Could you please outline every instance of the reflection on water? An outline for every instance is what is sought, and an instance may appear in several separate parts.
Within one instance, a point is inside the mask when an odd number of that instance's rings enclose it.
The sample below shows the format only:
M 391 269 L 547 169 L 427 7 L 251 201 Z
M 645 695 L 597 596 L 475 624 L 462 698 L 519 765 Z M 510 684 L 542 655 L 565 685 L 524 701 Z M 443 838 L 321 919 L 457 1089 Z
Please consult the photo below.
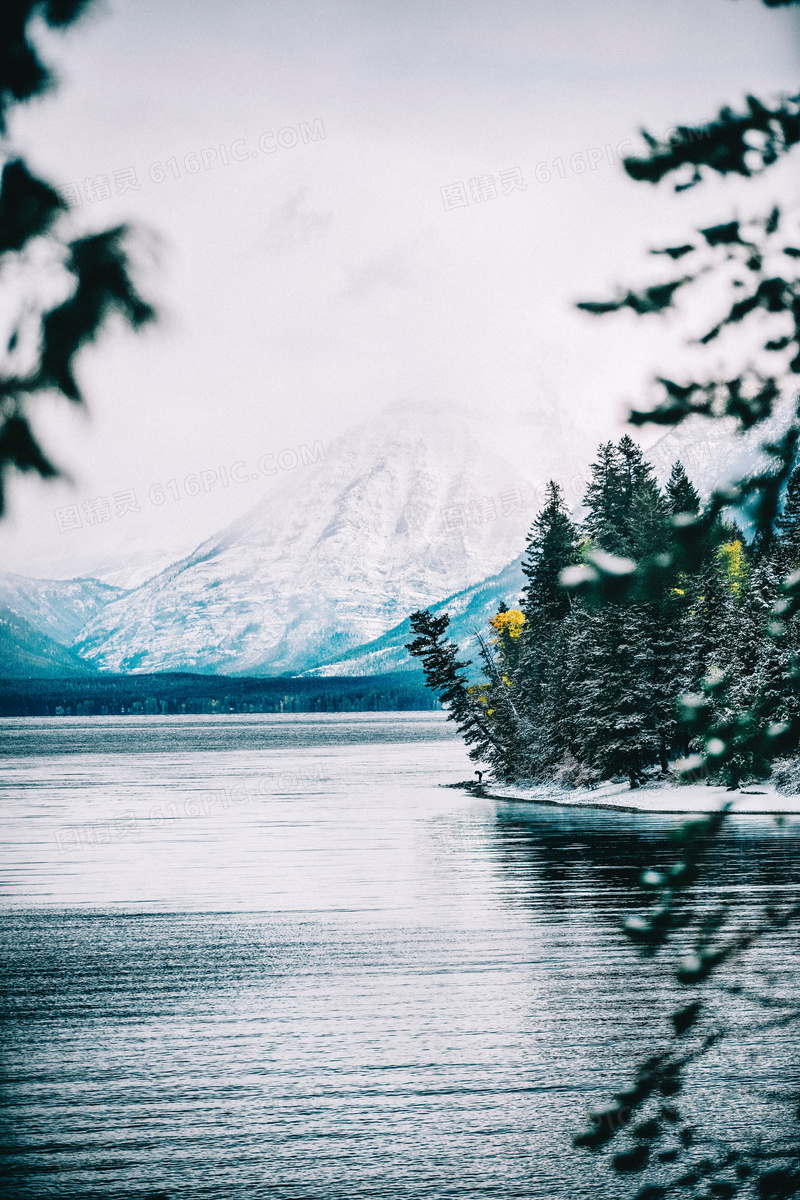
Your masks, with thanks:
M 3 1135 L 11 1196 L 26 1197 L 348 1197 L 611 1197 L 620 1193 L 592 1158 L 574 1156 L 568 1144 L 586 1109 L 626 1077 L 632 1055 L 652 1045 L 675 994 L 662 969 L 644 974 L 618 932 L 619 914 L 638 905 L 637 873 L 664 855 L 662 834 L 673 818 L 498 804 L 437 785 L 470 777 L 473 766 L 440 713 L 394 715 L 125 718 L 0 722 L 4 835 L 5 1063 Z M 796 828 L 753 817 L 733 821 L 720 850 L 725 881 L 738 901 L 797 884 Z M 787 1070 L 791 1046 L 772 1069 Z

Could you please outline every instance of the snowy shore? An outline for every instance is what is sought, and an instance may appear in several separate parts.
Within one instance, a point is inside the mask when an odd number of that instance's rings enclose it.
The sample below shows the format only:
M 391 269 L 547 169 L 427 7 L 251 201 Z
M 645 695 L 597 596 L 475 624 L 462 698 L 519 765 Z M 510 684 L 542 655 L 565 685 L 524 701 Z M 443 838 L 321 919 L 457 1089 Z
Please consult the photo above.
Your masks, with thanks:
M 681 815 L 712 811 L 730 801 L 732 813 L 769 815 L 800 813 L 800 796 L 787 796 L 780 793 L 768 782 L 747 785 L 740 790 L 731 792 L 724 787 L 699 784 L 673 785 L 658 782 L 646 783 L 633 791 L 627 783 L 605 783 L 593 789 L 578 790 L 549 785 L 511 785 L 489 782 L 483 786 L 486 797 L 514 802 L 534 803 L 567 807 L 612 809 Z

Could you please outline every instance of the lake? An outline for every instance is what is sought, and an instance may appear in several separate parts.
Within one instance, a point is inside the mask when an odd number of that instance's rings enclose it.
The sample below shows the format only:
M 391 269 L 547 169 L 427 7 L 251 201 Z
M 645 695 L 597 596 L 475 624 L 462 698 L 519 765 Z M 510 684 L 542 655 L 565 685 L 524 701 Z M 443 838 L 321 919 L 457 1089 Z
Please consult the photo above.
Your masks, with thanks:
M 663 969 L 646 972 L 619 931 L 619 915 L 638 906 L 637 873 L 665 860 L 664 834 L 675 819 L 646 814 L 569 810 L 488 800 L 442 785 L 469 779 L 474 768 L 443 713 L 393 714 L 17 719 L 1 720 L 3 855 L 4 1171 L 12 1197 L 268 1197 L 283 1200 L 438 1197 L 609 1197 L 627 1193 L 596 1158 L 569 1148 L 586 1112 L 628 1078 L 633 1055 L 658 1042 L 677 992 Z M 719 870 L 736 903 L 798 885 L 797 823 L 777 827 L 767 816 L 734 818 L 719 846 Z M 750 1129 L 761 1111 L 736 1112 L 708 1061 L 697 1076 L 702 1108 L 711 1118 Z M 745 1056 L 754 1087 L 784 1074 L 797 1056 L 789 1038 L 765 1067 L 755 1033 Z M 796 967 L 796 950 L 787 939 L 783 966 Z

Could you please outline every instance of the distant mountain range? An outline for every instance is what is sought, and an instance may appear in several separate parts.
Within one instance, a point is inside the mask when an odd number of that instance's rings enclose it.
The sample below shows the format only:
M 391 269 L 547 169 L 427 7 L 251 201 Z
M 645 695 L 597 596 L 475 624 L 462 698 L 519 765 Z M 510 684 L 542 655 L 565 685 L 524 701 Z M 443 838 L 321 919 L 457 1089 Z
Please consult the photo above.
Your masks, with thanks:
M 519 555 L 516 559 L 496 575 L 428 606 L 436 616 L 446 612 L 452 620 L 447 635 L 457 643 L 462 656 L 470 657 L 474 663 L 477 659 L 475 630 L 485 632 L 488 620 L 496 614 L 501 599 L 513 607 L 517 604 L 525 581 L 521 567 L 523 555 Z M 337 660 L 317 666 L 304 673 L 309 675 L 332 676 L 367 675 L 409 669 L 410 664 L 405 645 L 414 638 L 407 616 L 403 621 L 373 641 L 356 648 Z
M 646 452 L 646 458 L 652 463 L 661 483 L 665 482 L 676 459 L 682 462 L 699 493 L 705 499 L 716 486 L 735 479 L 745 478 L 764 468 L 770 460 L 761 448 L 762 444 L 775 441 L 788 427 L 796 401 L 790 396 L 776 408 L 771 418 L 761 425 L 742 434 L 737 433 L 733 419 L 709 420 L 700 416 L 690 417 L 656 441 Z
M 0 608 L 28 622 L 42 634 L 64 646 L 72 646 L 83 627 L 108 605 L 124 595 L 124 590 L 94 579 L 48 580 L 29 578 L 8 574 L 0 574 Z
M 96 580 L 41 580 L 6 574 L 0 576 L 0 677 L 55 676 L 94 673 L 95 668 L 84 660 L 71 648 L 84 625 L 107 605 L 124 594 L 121 590 Z
M 0 575 L 0 674 L 8 676 L 181 671 L 233 675 L 357 675 L 414 669 L 403 646 L 410 638 L 409 613 L 424 606 L 451 613 L 453 634 L 465 656 L 474 658 L 474 630 L 483 628 L 502 600 L 516 605 L 522 587 L 521 550 L 543 494 L 486 445 L 475 428 L 445 412 L 407 414 L 397 408 L 347 432 L 328 448 L 326 460 L 296 471 L 285 486 L 185 558 L 126 589 L 96 579 L 42 580 Z M 704 496 L 720 480 L 752 471 L 760 460 L 760 441 L 777 435 L 786 416 L 779 414 L 768 429 L 741 438 L 717 422 L 690 421 L 661 438 L 647 453 L 662 481 L 678 457 Z
M 96 673 L 72 651 L 39 631 L 29 622 L 3 607 L 0 611 L 0 678 L 61 677 Z
M 282 489 L 268 496 L 245 516 L 139 586 L 125 590 L 93 580 L 45 581 L 8 576 L 0 585 L 0 605 L 15 620 L 22 619 L 69 652 L 70 669 L 76 661 L 90 671 L 135 672 L 186 671 L 227 675 L 350 674 L 412 667 L 402 646 L 409 612 L 453 598 L 466 639 L 468 622 L 483 624 L 502 598 L 516 603 L 521 575 L 515 563 L 540 502 L 533 484 L 489 448 L 469 422 L 446 413 L 393 410 L 347 432 L 328 447 L 325 460 L 296 471 Z

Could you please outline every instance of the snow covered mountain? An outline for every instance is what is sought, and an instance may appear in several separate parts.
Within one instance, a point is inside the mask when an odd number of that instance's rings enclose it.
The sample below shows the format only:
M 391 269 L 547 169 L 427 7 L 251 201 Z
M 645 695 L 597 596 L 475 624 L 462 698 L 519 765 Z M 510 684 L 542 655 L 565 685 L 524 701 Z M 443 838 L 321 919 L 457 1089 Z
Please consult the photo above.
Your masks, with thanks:
M 134 672 L 181 670 L 219 674 L 368 674 L 412 667 L 403 645 L 409 640 L 408 614 L 428 605 L 453 616 L 451 631 L 466 657 L 474 657 L 473 629 L 482 627 L 501 600 L 514 604 L 521 588 L 520 553 L 543 494 L 490 448 L 486 430 L 448 411 L 430 412 L 418 406 L 410 410 L 396 408 L 348 432 L 327 448 L 326 460 L 296 469 L 282 489 L 270 494 L 240 520 L 153 576 L 150 559 L 124 590 L 94 579 L 36 580 L 0 574 L 0 609 L 9 618 L 2 634 L 8 674 L 19 643 L 21 661 L 58 674 L 59 647 L 71 647 L 62 669 Z M 703 495 L 722 480 L 752 471 L 762 460 L 760 442 L 778 435 L 788 416 L 780 412 L 764 427 L 740 438 L 722 423 L 693 419 L 659 439 L 646 453 L 663 482 L 678 457 Z M 551 472 L 552 462 L 536 461 L 532 466 L 538 483 Z M 49 642 L 33 646 L 37 634 Z
M 533 486 L 490 450 L 464 419 L 415 407 L 412 413 L 398 408 L 349 431 L 328 447 L 325 461 L 297 470 L 281 490 L 266 497 L 249 514 L 152 579 L 104 607 L 83 629 L 75 645 L 83 659 L 101 670 L 128 672 L 179 670 L 235 674 L 298 673 L 323 663 L 333 663 L 402 623 L 412 610 L 436 603 L 498 573 L 518 556 L 538 504 Z
M 519 555 L 514 561 L 496 575 L 428 607 L 434 615 L 448 614 L 451 620 L 447 636 L 458 644 L 461 660 L 467 659 L 478 665 L 474 676 L 480 676 L 479 653 L 475 631 L 487 633 L 487 621 L 497 613 L 501 600 L 511 607 L 517 607 L 526 580 L 521 569 L 523 555 Z M 338 676 L 379 674 L 390 671 L 419 670 L 419 666 L 409 655 L 404 646 L 415 637 L 407 619 L 374 641 L 357 648 L 338 660 L 308 670 L 305 674 L 313 676 Z
M 34 625 L 4 605 L 0 605 L 0 678 L 62 678 L 66 676 L 93 674 L 93 669 L 68 648 L 39 631 Z
M 95 579 L 47 580 L 28 578 L 8 573 L 0 573 L 0 678 L 65 676 L 92 673 L 94 668 L 69 649 L 83 625 L 100 611 L 103 606 L 123 594 L 119 588 L 111 587 Z
M 104 606 L 122 596 L 123 590 L 92 578 L 63 580 L 39 579 L 25 577 L 9 573 L 0 573 L 0 608 L 15 618 L 23 620 L 40 633 L 62 646 L 71 646 L 79 632 Z
M 412 668 L 403 644 L 410 640 L 409 613 L 423 606 L 452 614 L 451 633 L 466 657 L 475 656 L 474 628 L 483 628 L 501 600 L 515 604 L 522 586 L 521 550 L 543 494 L 490 448 L 486 430 L 446 412 L 397 407 L 346 433 L 328 448 L 325 460 L 296 470 L 283 487 L 179 562 L 121 563 L 127 590 L 108 585 L 117 579 L 39 580 L 0 574 L 1 653 L 7 674 L 34 673 L 185 671 L 233 674 L 368 674 Z M 693 419 L 662 437 L 645 453 L 663 481 L 679 457 L 700 492 L 707 495 L 718 482 L 751 472 L 764 461 L 759 444 L 780 433 L 789 416 L 781 411 L 767 425 L 740 438 L 724 422 Z M 551 472 L 552 462 L 535 462 L 537 482 Z
M 746 478 L 767 466 L 771 461 L 761 448 L 763 444 L 777 440 L 789 426 L 796 401 L 794 397 L 789 397 L 777 406 L 769 419 L 744 433 L 739 433 L 734 419 L 708 419 L 701 416 L 692 416 L 659 438 L 644 454 L 653 465 L 660 482 L 665 482 L 675 461 L 680 459 L 703 500 L 714 488 L 737 479 Z

